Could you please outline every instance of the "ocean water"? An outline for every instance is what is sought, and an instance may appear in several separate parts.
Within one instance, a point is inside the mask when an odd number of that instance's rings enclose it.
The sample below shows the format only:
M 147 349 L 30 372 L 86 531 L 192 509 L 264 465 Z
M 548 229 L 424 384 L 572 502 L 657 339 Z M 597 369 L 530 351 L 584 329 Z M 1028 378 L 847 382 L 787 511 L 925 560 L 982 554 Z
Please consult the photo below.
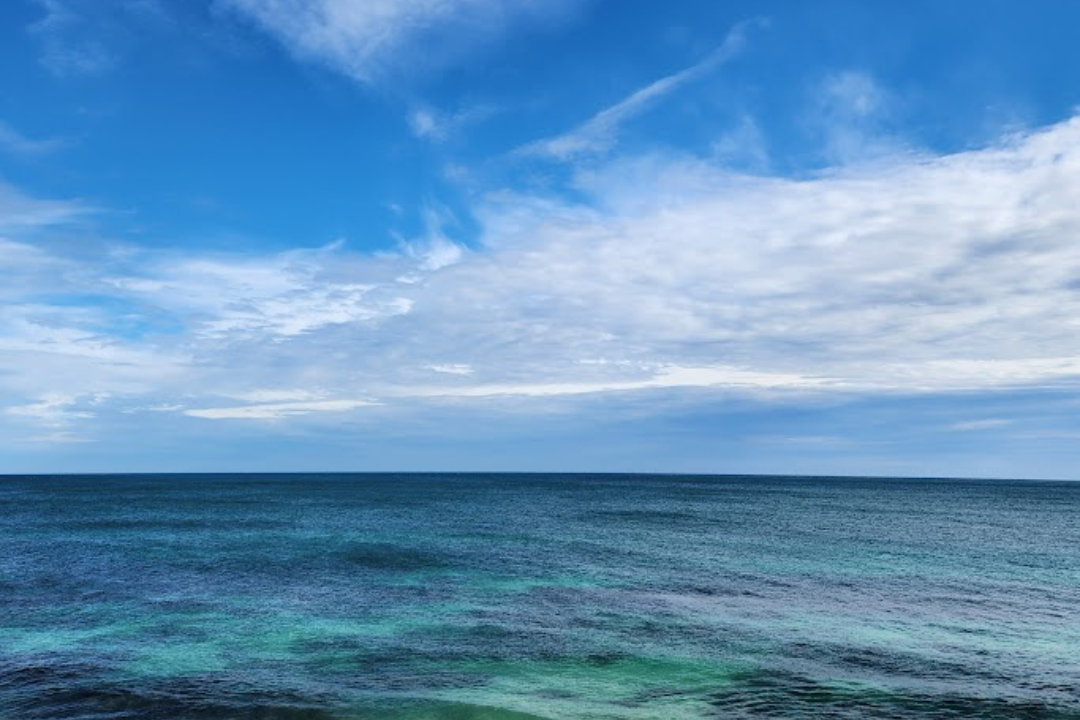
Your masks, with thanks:
M 388 474 L 384 475 L 269 475 L 0 477 L 0 718 L 15 720 L 349 720 L 523 720 L 539 718 L 1080 718 L 1080 483 L 659 476 Z

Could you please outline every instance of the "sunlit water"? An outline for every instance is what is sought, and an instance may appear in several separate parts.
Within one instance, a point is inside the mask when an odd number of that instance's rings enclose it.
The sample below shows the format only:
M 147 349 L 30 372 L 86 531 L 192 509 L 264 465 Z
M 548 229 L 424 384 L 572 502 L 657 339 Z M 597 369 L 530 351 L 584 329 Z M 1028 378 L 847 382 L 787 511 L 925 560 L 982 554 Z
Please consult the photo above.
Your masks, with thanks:
M 0 478 L 0 717 L 13 720 L 235 719 L 240 720 L 604 718 L 1080 718 L 1080 483 L 532 475 L 219 475 Z

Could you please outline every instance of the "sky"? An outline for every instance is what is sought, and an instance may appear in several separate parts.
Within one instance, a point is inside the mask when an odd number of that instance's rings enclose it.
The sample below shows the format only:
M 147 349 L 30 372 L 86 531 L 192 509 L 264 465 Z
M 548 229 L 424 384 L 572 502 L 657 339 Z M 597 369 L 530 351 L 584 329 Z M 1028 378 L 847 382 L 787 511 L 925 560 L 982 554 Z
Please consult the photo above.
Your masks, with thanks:
M 6 0 L 0 7 L 0 473 L 264 471 L 605 471 L 1080 478 L 1080 42 L 1080 5 L 1070 0 L 817 0 Z

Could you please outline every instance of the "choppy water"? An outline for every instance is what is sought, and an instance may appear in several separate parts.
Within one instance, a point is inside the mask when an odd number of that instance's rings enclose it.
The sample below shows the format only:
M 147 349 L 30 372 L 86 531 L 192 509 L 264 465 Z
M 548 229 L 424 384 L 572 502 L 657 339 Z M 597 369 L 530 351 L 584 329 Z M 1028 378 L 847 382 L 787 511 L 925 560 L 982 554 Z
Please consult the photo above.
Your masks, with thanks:
M 618 476 L 434 475 L 0 477 L 0 717 L 7 719 L 220 720 L 631 718 L 1080 718 L 1080 484 L 1055 483 Z

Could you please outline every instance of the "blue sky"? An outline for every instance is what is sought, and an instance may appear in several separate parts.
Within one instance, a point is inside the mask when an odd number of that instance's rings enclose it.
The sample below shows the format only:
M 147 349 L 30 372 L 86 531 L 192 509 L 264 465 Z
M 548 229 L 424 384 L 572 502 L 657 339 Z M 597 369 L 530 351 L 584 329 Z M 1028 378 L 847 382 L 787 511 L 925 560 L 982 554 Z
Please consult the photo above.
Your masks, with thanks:
M 376 0 L 11 0 L 0 15 L 0 472 L 323 470 L 578 470 L 1045 477 L 1076 478 L 1080 459 L 1080 85 L 1080 6 L 1070 1 L 899 1 Z

